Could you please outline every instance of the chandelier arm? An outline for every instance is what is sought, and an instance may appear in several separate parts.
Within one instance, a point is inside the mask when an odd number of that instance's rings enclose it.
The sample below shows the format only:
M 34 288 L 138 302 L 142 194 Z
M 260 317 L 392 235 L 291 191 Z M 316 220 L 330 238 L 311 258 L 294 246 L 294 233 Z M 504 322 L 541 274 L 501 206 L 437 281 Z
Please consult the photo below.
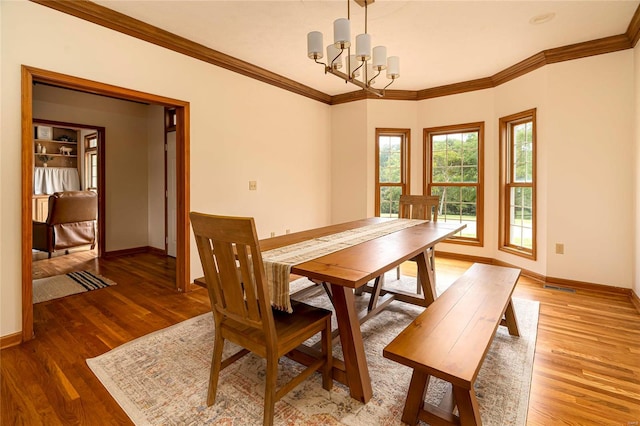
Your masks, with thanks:
M 384 93 L 384 90 L 394 83 L 396 78 L 394 77 L 392 77 L 391 82 L 386 85 L 382 90 Z
M 378 70 L 378 73 L 369 80 L 368 79 L 367 85 L 370 86 L 372 81 L 373 81 L 380 75 L 381 71 L 382 70 Z
M 355 78 L 354 74 L 361 68 L 362 68 L 365 62 L 363 61 L 358 67 L 351 72 L 351 78 Z
M 333 65 L 336 60 L 341 56 L 344 51 L 344 49 L 340 49 L 340 53 L 332 60 L 330 64 L 330 68 L 332 68 L 333 70 Z
M 349 79 L 348 81 L 353 84 L 361 88 L 366 91 L 371 93 L 379 97 L 385 96 L 383 91 L 369 86 L 362 82 L 356 79 Z M 342 79 L 347 80 L 348 76 L 344 73 L 327 67 L 327 72 L 336 76 Z

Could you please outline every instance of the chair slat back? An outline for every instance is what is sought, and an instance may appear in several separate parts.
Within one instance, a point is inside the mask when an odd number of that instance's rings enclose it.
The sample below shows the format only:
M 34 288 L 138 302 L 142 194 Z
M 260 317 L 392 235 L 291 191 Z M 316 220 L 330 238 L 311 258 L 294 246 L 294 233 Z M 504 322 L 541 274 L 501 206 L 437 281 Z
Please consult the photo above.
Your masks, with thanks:
M 213 309 L 217 324 L 225 318 L 228 318 L 254 328 L 263 329 L 266 335 L 274 335 L 273 320 L 268 290 L 254 222 L 253 218 L 245 218 L 209 215 L 192 212 L 190 217 Z
M 439 196 L 407 195 L 401 195 L 399 202 L 399 217 L 407 219 L 417 219 L 433 221 L 437 221 L 439 200 Z

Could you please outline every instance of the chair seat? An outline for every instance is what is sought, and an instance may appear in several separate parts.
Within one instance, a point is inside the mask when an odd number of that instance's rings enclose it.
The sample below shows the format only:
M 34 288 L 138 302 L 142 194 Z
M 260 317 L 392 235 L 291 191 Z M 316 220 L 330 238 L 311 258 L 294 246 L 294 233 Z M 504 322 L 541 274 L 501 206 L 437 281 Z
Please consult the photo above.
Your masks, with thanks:
M 332 311 L 316 307 L 297 301 L 292 300 L 293 314 L 273 309 L 274 323 L 278 337 L 278 356 L 282 356 L 298 346 L 299 342 L 315 335 L 323 328 L 327 317 L 331 317 Z M 222 331 L 224 338 L 249 349 L 263 357 L 264 337 L 262 330 L 248 326 L 227 318 L 222 325 Z

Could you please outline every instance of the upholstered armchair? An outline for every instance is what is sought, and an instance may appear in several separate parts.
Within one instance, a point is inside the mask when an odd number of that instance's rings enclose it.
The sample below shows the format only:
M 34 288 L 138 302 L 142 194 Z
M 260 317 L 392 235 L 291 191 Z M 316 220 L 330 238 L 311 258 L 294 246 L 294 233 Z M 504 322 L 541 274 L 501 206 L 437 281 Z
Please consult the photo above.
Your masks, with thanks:
M 58 250 L 67 250 L 76 246 L 90 245 L 92 250 L 95 246 L 96 236 L 95 221 L 97 217 L 97 194 L 91 191 L 66 191 L 55 193 L 49 197 L 48 208 L 48 216 L 46 222 L 33 221 L 33 249 L 49 252 L 49 259 L 52 253 Z

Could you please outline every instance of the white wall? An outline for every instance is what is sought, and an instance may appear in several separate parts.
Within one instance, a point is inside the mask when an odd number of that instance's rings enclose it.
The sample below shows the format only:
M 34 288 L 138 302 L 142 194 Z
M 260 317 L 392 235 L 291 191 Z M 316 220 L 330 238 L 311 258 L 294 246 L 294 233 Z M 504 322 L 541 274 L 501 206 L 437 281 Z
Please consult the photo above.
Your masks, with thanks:
M 368 175 L 368 148 L 370 144 L 367 132 L 367 101 L 362 101 L 334 105 L 331 109 L 332 119 L 331 131 L 332 141 L 332 158 L 331 176 L 332 182 L 331 217 L 334 224 L 371 216 L 368 211 L 373 208 L 369 206 L 371 198 L 367 192 L 369 181 L 374 179 Z
M 268 236 L 271 231 L 281 234 L 287 229 L 294 231 L 329 224 L 331 220 L 331 112 L 329 106 L 110 30 L 25 0 L 0 3 L 0 36 L 2 59 L 0 70 L 0 98 L 2 114 L 0 118 L 0 190 L 3 196 L 0 214 L 0 304 L 0 336 L 18 332 L 21 327 L 21 192 L 19 183 L 21 178 L 21 65 L 27 65 L 140 91 L 190 102 L 191 184 L 191 210 L 222 214 L 254 216 L 261 237 Z M 191 241 L 191 278 L 201 275 L 197 251 Z M 121 182 L 147 187 L 146 168 L 139 182 Z M 248 180 L 258 180 L 258 191 L 248 191 Z M 141 224 L 146 239 L 147 219 Z M 146 150 L 138 161 L 145 162 L 148 155 Z M 140 208 L 147 215 L 147 199 Z M 135 163 L 127 160 L 126 167 L 135 168 Z M 110 141 L 115 135 L 106 134 Z
M 547 222 L 548 242 L 548 276 L 630 288 L 633 280 L 634 212 L 634 110 L 633 50 L 619 52 L 555 64 L 548 67 L 548 112 L 540 122 L 546 129 L 548 196 Z M 555 254 L 553 249 L 556 242 L 564 243 L 564 255 Z
M 149 107 L 143 104 L 125 101 L 37 84 L 33 90 L 33 118 L 75 123 L 90 126 L 105 127 L 105 181 L 106 227 L 105 234 L 106 251 L 110 251 L 148 246 L 148 151 L 147 116 Z M 157 124 L 163 132 L 162 116 Z

